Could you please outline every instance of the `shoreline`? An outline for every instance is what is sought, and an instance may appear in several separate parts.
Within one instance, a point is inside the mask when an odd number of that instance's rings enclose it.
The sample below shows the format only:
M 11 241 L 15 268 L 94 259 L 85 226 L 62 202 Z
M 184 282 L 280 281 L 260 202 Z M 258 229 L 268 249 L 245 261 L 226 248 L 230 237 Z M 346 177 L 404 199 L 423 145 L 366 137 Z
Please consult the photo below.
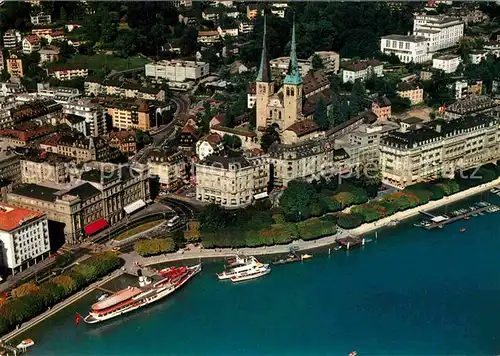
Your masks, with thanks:
M 427 211 L 434 210 L 443 206 L 463 200 L 469 197 L 489 190 L 500 184 L 500 177 L 496 180 L 462 191 L 435 201 L 431 201 L 425 204 L 403 211 L 398 212 L 392 215 L 370 223 L 366 223 L 356 228 L 349 230 L 338 229 L 340 232 L 335 235 L 308 241 L 301 240 L 297 240 L 285 245 L 279 245 L 250 248 L 243 248 L 237 249 L 225 248 L 205 250 L 191 251 L 144 258 L 141 258 L 137 261 L 144 266 L 148 266 L 170 262 L 175 262 L 192 259 L 215 258 L 222 258 L 234 256 L 236 254 L 254 255 L 258 256 L 288 253 L 291 247 L 297 247 L 299 251 L 306 251 L 318 248 L 327 247 L 334 244 L 338 238 L 339 239 L 352 235 L 356 235 L 365 234 L 387 226 L 393 220 L 402 221 L 417 215 L 423 210 Z
M 2 344 L 11 340 L 17 336 L 23 333 L 44 320 L 50 317 L 81 298 L 90 293 L 100 286 L 123 274 L 123 270 L 119 269 L 114 271 L 108 275 L 95 282 L 64 300 L 55 305 L 51 308 L 47 310 L 43 313 L 24 323 L 20 327 L 1 337 L 1 342 L 0 347 L 2 347 Z
M 420 210 L 433 210 L 448 204 L 457 202 L 463 200 L 468 197 L 487 191 L 500 184 L 500 177 L 498 179 L 464 191 L 459 192 L 436 201 L 432 201 L 426 204 L 400 212 L 371 223 L 366 223 L 354 229 L 348 230 L 339 229 L 339 233 L 314 240 L 307 241 L 301 240 L 297 240 L 285 245 L 279 245 L 251 248 L 232 249 L 226 248 L 183 252 L 145 258 L 141 258 L 136 261 L 145 267 L 164 263 L 195 259 L 220 258 L 230 257 L 239 254 L 262 256 L 288 253 L 291 247 L 296 247 L 300 251 L 308 251 L 314 249 L 327 247 L 334 244 L 336 240 L 350 235 L 365 234 L 387 226 L 388 222 L 396 220 L 401 221 L 412 217 L 418 215 Z M 106 276 L 90 285 L 36 317 L 26 322 L 18 329 L 12 331 L 4 336 L 0 339 L 2 343 L 9 341 L 23 333 L 94 290 L 98 287 L 119 276 L 124 273 L 123 269 L 119 269 Z M 138 267 L 125 264 L 126 273 L 130 273 Z

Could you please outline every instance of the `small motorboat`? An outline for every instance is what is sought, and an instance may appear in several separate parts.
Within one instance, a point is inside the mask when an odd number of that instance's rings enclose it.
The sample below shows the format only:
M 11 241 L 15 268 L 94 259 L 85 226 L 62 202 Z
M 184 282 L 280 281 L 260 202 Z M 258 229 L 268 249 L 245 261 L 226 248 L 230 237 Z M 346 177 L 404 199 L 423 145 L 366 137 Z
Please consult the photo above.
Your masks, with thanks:
M 466 217 L 465 215 L 463 219 L 465 220 L 469 220 L 470 218 L 471 217 L 467 215 Z
M 31 339 L 26 339 L 21 342 L 21 343 L 17 345 L 17 348 L 20 349 L 24 350 L 34 345 L 35 344 L 33 340 Z
M 355 351 L 352 351 L 351 354 L 350 352 L 348 356 L 356 356 L 359 354 Z
M 341 247 L 343 246 L 338 245 L 334 247 L 334 250 L 337 251 L 343 248 Z
M 97 299 L 97 301 L 101 301 L 108 297 L 108 294 L 104 293 L 100 295 Z
M 467 230 L 465 228 L 461 228 L 459 231 L 461 232 L 465 232 Z
M 309 254 L 302 254 L 301 256 L 301 260 L 304 260 L 311 259 L 313 256 Z

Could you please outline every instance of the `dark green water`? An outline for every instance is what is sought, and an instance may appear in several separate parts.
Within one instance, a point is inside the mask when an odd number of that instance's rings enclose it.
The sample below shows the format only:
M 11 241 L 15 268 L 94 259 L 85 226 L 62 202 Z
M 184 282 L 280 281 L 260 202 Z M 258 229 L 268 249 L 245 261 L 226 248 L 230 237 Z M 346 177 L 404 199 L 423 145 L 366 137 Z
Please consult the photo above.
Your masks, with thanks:
M 499 323 L 500 309 L 500 212 L 454 223 L 441 230 L 429 231 L 414 228 L 411 221 L 394 228 L 379 232 L 379 238 L 361 249 L 346 252 L 316 253 L 312 260 L 302 263 L 274 267 L 272 273 L 262 279 L 235 285 L 218 281 L 214 275 L 222 267 L 221 263 L 205 264 L 204 270 L 182 289 L 167 299 L 130 315 L 99 325 L 74 325 L 74 312 L 84 314 L 96 296 L 91 296 L 72 305 L 62 312 L 30 330 L 27 335 L 35 340 L 36 344 L 28 353 L 32 355 L 315 355 L 346 355 L 354 349 L 361 355 L 495 355 L 500 353 Z M 458 231 L 462 226 L 468 230 L 464 234 Z

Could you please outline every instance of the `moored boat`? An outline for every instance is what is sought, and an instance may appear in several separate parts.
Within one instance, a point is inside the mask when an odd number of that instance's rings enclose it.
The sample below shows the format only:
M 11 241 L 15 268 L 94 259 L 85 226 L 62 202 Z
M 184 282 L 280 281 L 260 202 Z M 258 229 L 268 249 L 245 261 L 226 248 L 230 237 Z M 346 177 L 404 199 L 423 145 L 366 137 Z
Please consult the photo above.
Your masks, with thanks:
M 21 342 L 21 343 L 17 345 L 17 348 L 20 349 L 24 350 L 32 346 L 34 346 L 35 343 L 34 342 L 32 339 L 26 339 Z
M 93 304 L 89 313 L 84 319 L 86 323 L 91 324 L 98 323 L 132 311 L 162 299 L 175 291 L 182 286 L 195 275 L 201 271 L 201 264 L 189 267 L 169 268 L 168 272 L 164 271 L 161 275 L 162 279 L 153 283 L 151 279 L 140 275 L 140 287 L 130 286 L 115 293 Z
M 229 279 L 239 273 L 242 273 L 251 270 L 255 268 L 259 265 L 262 265 L 255 257 L 251 256 L 248 257 L 245 257 L 243 262 L 242 263 L 238 263 L 235 267 L 226 267 L 226 270 L 221 273 L 216 274 L 219 279 L 220 280 L 224 280 Z
M 238 282 L 250 280 L 258 278 L 263 276 L 266 275 L 271 272 L 271 268 L 270 268 L 269 264 L 259 264 L 259 265 L 250 270 L 242 271 L 244 272 L 239 272 L 235 275 L 231 277 L 231 281 L 234 282 Z
M 309 254 L 302 254 L 300 258 L 302 260 L 304 260 L 311 259 L 313 256 Z

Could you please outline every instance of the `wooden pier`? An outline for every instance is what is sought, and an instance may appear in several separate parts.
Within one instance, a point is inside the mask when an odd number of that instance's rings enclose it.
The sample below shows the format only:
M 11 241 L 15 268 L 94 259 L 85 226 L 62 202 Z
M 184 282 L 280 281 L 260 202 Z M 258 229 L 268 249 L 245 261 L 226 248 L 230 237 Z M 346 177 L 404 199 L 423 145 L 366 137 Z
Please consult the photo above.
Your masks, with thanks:
M 437 228 L 442 228 L 446 225 L 464 219 L 468 219 L 474 215 L 485 212 L 496 205 L 490 205 L 482 206 L 476 205 L 475 209 L 469 209 L 465 212 L 457 215 L 452 216 L 440 221 L 432 221 L 427 224 L 422 224 L 421 226 L 426 229 L 429 230 Z M 431 214 L 424 212 L 420 212 L 423 214 Z
M 108 289 L 104 288 L 100 286 L 98 287 L 96 287 L 96 289 L 104 292 L 109 294 L 113 294 L 117 292 L 113 291 L 112 291 Z
M 348 237 L 340 239 L 337 240 L 337 243 L 341 246 L 347 250 L 364 245 L 364 238 L 363 238 L 356 236 L 348 236 Z

